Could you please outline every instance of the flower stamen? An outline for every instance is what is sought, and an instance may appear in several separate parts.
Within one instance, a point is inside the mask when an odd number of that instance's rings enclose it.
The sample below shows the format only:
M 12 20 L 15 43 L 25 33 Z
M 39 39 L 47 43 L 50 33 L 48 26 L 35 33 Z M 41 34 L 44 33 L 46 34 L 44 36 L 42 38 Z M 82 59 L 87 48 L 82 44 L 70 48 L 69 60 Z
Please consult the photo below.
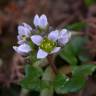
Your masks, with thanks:
M 41 42 L 40 47 L 40 48 L 49 53 L 50 52 L 56 47 L 56 42 L 53 41 L 48 39 L 49 38 L 43 38 L 45 39 Z

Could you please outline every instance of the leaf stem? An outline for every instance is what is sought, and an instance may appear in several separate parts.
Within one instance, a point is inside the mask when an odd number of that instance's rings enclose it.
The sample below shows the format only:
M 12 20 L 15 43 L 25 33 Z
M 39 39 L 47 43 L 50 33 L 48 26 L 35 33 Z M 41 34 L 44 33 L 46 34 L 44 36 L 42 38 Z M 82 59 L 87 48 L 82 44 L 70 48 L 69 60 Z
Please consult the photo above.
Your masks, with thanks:
M 85 34 L 86 33 L 82 32 L 71 31 L 72 35 L 79 35 L 84 36 Z

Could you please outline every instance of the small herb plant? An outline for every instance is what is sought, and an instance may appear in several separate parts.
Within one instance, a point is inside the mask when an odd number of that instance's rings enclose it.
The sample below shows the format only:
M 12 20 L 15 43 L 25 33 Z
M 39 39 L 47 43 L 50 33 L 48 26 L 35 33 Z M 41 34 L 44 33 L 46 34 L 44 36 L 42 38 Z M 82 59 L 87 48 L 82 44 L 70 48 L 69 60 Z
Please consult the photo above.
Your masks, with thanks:
M 39 91 L 40 92 L 40 96 L 53 96 L 54 92 L 58 94 L 64 94 L 73 92 L 77 92 L 81 90 L 84 86 L 87 78 L 88 78 L 88 76 L 92 74 L 92 73 L 96 68 L 96 66 L 90 63 L 91 59 L 86 53 L 85 51 L 86 51 L 84 47 L 85 46 L 88 39 L 86 36 L 81 36 L 77 35 L 80 33 L 76 32 L 70 31 L 64 28 L 62 29 L 55 29 L 50 26 L 47 19 L 46 15 L 41 15 L 40 18 L 37 14 L 34 18 L 33 23 L 33 27 L 25 23 L 22 23 L 22 24 L 18 26 L 18 37 L 17 35 L 18 42 L 18 46 L 13 46 L 13 49 L 19 54 L 23 56 L 24 56 L 25 60 L 27 60 L 27 64 L 25 64 L 25 75 L 24 79 L 20 81 L 22 88 L 29 90 Z M 61 62 L 59 59 L 57 63 L 56 61 L 56 57 L 57 59 L 58 57 L 62 59 L 63 63 L 62 67 L 58 68 L 56 64 Z M 66 62 L 69 70 L 66 74 L 64 66 L 66 65 Z M 59 71 L 63 68 L 64 68 L 63 71 Z

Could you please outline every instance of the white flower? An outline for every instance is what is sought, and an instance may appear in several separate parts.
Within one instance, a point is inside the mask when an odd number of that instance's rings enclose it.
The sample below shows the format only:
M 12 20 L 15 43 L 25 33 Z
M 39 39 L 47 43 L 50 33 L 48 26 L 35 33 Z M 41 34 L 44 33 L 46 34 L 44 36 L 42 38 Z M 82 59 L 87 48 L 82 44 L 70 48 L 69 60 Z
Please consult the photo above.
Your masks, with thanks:
M 19 25 L 18 28 L 18 34 L 17 38 L 18 40 L 18 44 L 21 44 L 25 42 L 27 38 L 29 38 L 31 34 L 32 29 L 31 26 L 25 23 L 22 23 L 22 25 Z
M 66 29 L 62 29 L 59 33 L 58 39 L 58 43 L 61 47 L 62 46 L 69 42 L 69 41 L 71 37 L 71 32 L 67 32 L 69 31 Z
M 63 29 L 60 31 L 58 30 L 50 32 L 51 33 L 47 36 L 50 37 L 51 40 L 51 37 L 53 41 L 57 41 L 59 46 L 62 46 L 69 42 L 71 35 L 70 31 L 69 33 L 67 29 Z
M 48 36 L 48 38 L 49 38 L 54 41 L 58 40 L 59 32 L 60 31 L 56 30 L 51 32 L 50 32 Z
M 46 15 L 42 14 L 44 15 L 41 15 L 40 17 L 37 15 L 35 15 L 33 23 L 34 23 L 35 27 L 39 27 L 38 26 L 43 29 L 45 29 L 47 27 L 48 23 Z
M 24 43 L 23 44 L 18 46 L 17 48 L 17 46 L 13 46 L 13 48 L 17 53 L 21 55 L 25 55 L 29 53 L 31 50 L 31 48 L 28 44 Z
M 37 58 L 44 58 L 48 56 L 48 54 L 58 53 L 56 52 L 60 51 L 61 47 L 56 47 L 57 43 L 56 45 L 56 41 L 58 38 L 58 37 L 57 33 L 58 35 L 57 30 L 55 31 L 51 31 L 53 32 L 49 34 L 48 37 L 43 38 L 39 35 L 33 35 L 31 38 L 32 42 L 38 46 L 39 46 L 39 49 L 37 53 Z M 56 34 L 57 35 L 54 34 L 55 32 Z

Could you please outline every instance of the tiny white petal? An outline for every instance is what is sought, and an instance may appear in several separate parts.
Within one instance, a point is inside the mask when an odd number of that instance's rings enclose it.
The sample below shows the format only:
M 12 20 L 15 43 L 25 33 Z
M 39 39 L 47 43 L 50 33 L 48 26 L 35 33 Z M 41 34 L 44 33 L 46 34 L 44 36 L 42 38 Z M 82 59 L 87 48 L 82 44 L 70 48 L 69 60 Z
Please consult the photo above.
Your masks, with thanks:
M 40 22 L 40 19 L 38 15 L 36 14 L 34 18 L 33 24 L 34 22 L 35 27 L 39 26 Z
M 67 33 L 69 33 L 67 29 L 62 29 L 60 32 L 60 35 L 59 36 L 61 37 L 70 35 Z
M 29 45 L 24 43 L 24 44 L 21 45 L 17 47 L 18 46 L 13 46 L 13 49 L 18 53 L 22 55 L 24 55 L 30 52 L 31 50 L 30 46 Z
M 21 45 L 18 47 L 18 50 L 22 50 L 20 51 L 27 53 L 31 51 L 31 49 L 29 45 L 25 43 Z
M 20 44 L 22 44 L 27 41 L 25 40 L 23 40 L 21 35 L 19 35 L 17 36 L 18 44 L 22 45 Z
M 22 23 L 24 26 L 25 27 L 31 31 L 32 31 L 32 27 L 28 24 L 26 23 Z
M 47 57 L 48 53 L 44 51 L 41 49 L 39 49 L 37 53 L 37 57 L 38 59 Z
M 18 54 L 18 49 L 17 51 L 18 47 L 17 46 L 13 46 L 13 48 Z
M 24 26 L 19 25 L 18 28 L 18 33 L 19 35 L 23 35 L 24 33 Z
M 23 34 L 27 37 L 30 37 L 31 31 L 29 29 L 25 28 L 24 30 L 25 32 L 24 33 L 26 34 Z
M 43 39 L 40 35 L 33 35 L 32 37 L 31 35 L 31 40 L 32 40 L 34 44 L 39 45 L 40 45 L 40 44 Z
M 21 36 L 19 35 L 17 35 L 17 40 L 20 41 L 21 40 Z
M 20 45 L 24 43 L 26 41 L 23 40 L 19 40 L 18 43 Z
M 62 29 L 60 33 L 61 35 L 65 35 L 68 31 L 67 29 Z
M 68 29 L 63 29 L 63 31 L 62 29 L 58 38 L 58 42 L 60 46 L 61 44 L 61 46 L 66 44 L 67 42 L 68 44 L 69 38 L 70 40 L 71 34 L 66 30 Z
M 61 47 L 56 47 L 52 50 L 51 54 L 56 53 L 60 51 Z
M 26 37 L 30 37 L 31 31 L 32 30 L 30 30 L 26 27 L 20 25 L 19 27 L 18 25 L 18 33 L 20 36 L 25 35 Z
M 19 48 L 17 46 L 13 46 L 13 48 L 17 53 L 21 55 L 25 55 L 26 54 L 21 51 L 17 49 Z
M 42 28 L 47 28 L 45 27 L 49 24 L 48 23 L 46 15 L 42 14 L 44 15 L 40 16 L 40 22 L 39 26 Z
M 57 40 L 59 35 L 59 31 L 57 30 L 50 32 L 48 36 L 49 39 L 55 41 Z

